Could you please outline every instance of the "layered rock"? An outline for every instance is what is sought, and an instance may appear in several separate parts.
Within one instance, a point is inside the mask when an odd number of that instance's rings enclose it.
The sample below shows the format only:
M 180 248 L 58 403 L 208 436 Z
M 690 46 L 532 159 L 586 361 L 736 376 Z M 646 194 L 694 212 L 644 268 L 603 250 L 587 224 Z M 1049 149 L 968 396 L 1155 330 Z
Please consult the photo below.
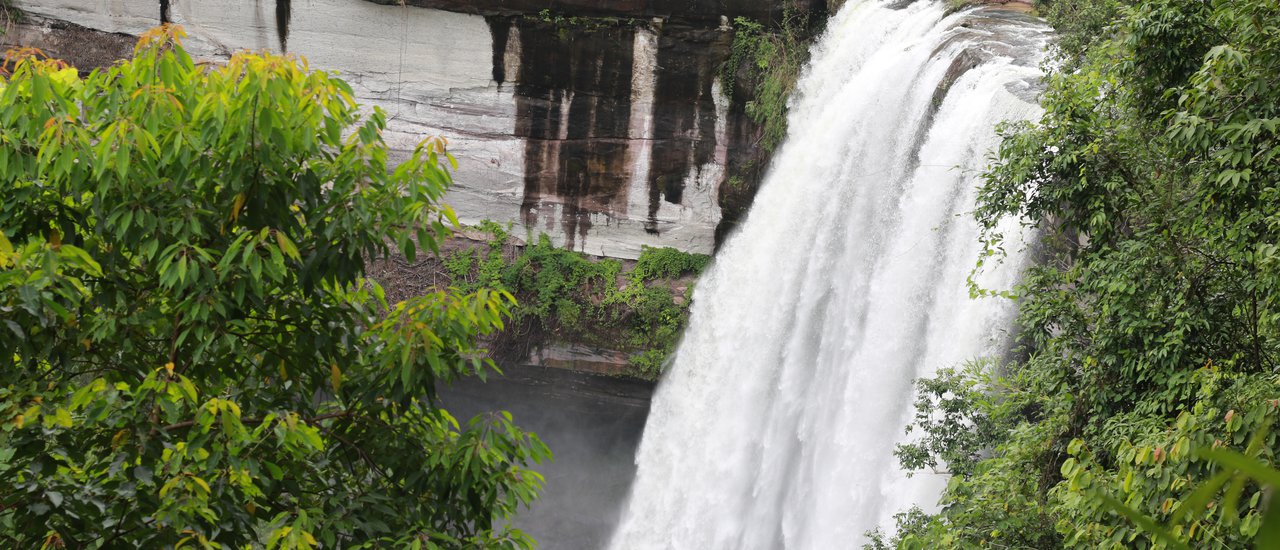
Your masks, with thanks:
M 243 48 L 285 50 L 305 56 L 314 68 L 337 71 L 352 85 L 360 102 L 381 107 L 389 114 L 388 141 L 403 154 L 428 135 L 445 135 L 460 165 L 448 201 L 466 224 L 486 219 L 518 223 L 517 233 L 546 233 L 563 246 L 598 255 L 635 258 L 643 246 L 669 246 L 692 252 L 711 252 L 723 214 L 721 197 L 727 165 L 751 153 L 757 128 L 719 92 L 718 69 L 729 53 L 731 36 L 721 21 L 740 15 L 768 21 L 781 15 L 782 0 L 639 0 L 467 1 L 442 0 L 312 1 L 180 0 L 18 0 L 17 6 L 35 18 L 18 40 L 39 46 L 57 43 L 58 30 L 69 23 L 109 33 L 137 34 L 164 20 L 182 24 L 191 36 L 187 45 L 196 55 L 217 58 Z M 61 45 L 54 50 L 73 61 L 82 53 Z M 802 8 L 822 9 L 820 0 L 800 3 Z M 732 204 L 744 210 L 740 196 Z
M 765 0 L 370 0 L 377 3 L 391 5 L 407 5 L 486 15 L 520 15 L 543 12 L 571 14 L 576 16 L 597 17 L 658 18 L 700 22 L 718 21 L 722 18 L 746 17 L 761 21 L 778 21 L 788 6 L 805 11 L 824 9 L 826 0 L 795 0 L 791 1 Z

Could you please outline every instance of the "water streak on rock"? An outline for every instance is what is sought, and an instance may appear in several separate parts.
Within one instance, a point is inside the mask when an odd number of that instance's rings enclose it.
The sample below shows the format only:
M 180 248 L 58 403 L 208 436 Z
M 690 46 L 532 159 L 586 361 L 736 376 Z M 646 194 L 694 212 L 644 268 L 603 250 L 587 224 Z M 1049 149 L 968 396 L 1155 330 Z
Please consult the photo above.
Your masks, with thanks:
M 524 223 L 533 228 L 540 219 L 550 224 L 558 219 L 569 249 L 590 230 L 593 215 L 618 216 L 626 213 L 626 190 L 630 180 L 626 164 L 627 157 L 631 85 L 633 26 L 611 26 L 573 33 L 571 41 L 559 26 L 525 18 L 516 19 L 521 51 L 537 53 L 522 57 L 515 82 L 517 110 L 516 135 L 525 138 L 525 190 L 521 211 Z
M 281 51 L 288 51 L 288 45 L 287 45 L 291 19 L 291 0 L 276 0 L 275 20 Z

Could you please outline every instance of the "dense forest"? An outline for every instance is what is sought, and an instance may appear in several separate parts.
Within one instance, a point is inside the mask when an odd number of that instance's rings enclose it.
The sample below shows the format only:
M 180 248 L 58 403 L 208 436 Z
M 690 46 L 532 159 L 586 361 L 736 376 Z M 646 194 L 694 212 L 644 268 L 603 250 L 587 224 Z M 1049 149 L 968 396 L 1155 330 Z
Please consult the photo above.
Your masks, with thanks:
M 982 360 L 918 383 L 917 442 L 898 449 L 907 467 L 945 469 L 954 475 L 935 516 L 916 510 L 900 514 L 898 533 L 875 541 L 910 548 L 1232 548 L 1280 546 L 1280 506 L 1270 504 L 1278 439 L 1272 428 L 1280 405 L 1276 364 L 1280 332 L 1280 195 L 1280 27 L 1280 5 L 1272 0 L 1075 0 L 1039 6 L 1059 35 L 1049 61 L 1043 117 L 1038 123 L 1008 126 L 992 167 L 985 175 L 977 216 L 986 229 L 987 264 L 1000 261 L 1006 243 L 996 226 L 1000 218 L 1013 215 L 1041 229 L 1036 262 L 1015 289 L 974 289 L 974 295 L 1008 295 L 1019 302 L 1018 347 L 1008 360 Z

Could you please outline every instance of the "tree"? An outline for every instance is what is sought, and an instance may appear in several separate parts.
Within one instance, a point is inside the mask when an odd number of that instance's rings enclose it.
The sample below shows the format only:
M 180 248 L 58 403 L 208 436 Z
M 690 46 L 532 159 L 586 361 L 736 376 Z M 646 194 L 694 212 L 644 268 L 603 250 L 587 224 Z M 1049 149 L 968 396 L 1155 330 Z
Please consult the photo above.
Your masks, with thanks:
M 31 51 L 10 52 L 0 88 L 0 355 L 7 364 L 0 372 L 0 541 L 11 547 L 384 547 L 529 547 L 532 541 L 507 523 L 515 510 L 535 498 L 542 478 L 525 467 L 549 454 L 535 436 L 515 428 L 506 413 L 475 418 L 464 428 L 435 402 L 438 383 L 494 370 L 476 339 L 500 328 L 513 298 L 486 289 L 467 295 L 438 292 L 388 305 L 377 283 L 363 278 L 366 259 L 401 251 L 432 250 L 457 220 L 439 200 L 450 181 L 443 139 L 429 139 L 393 169 L 381 134 L 387 119 L 378 108 L 362 115 L 347 84 L 292 57 L 238 52 L 223 67 L 194 62 L 180 46 L 181 28 L 166 25 L 143 36 L 132 59 L 81 79 L 76 70 Z
M 997 429 L 988 456 L 951 481 L 941 513 L 926 528 L 914 523 L 902 541 L 924 547 L 1159 547 L 1170 543 L 1148 528 L 1156 523 L 1172 525 L 1168 534 L 1192 547 L 1248 547 L 1261 537 L 1264 513 L 1279 506 L 1263 486 L 1236 476 L 1222 457 L 1235 457 L 1260 467 L 1276 464 L 1280 441 L 1274 434 L 1280 381 L 1275 372 L 1280 346 L 1280 155 L 1280 29 L 1280 5 L 1272 0 L 1086 0 L 1050 3 L 1047 14 L 1063 36 L 1043 100 L 1045 114 L 1039 123 L 1006 127 L 1004 140 L 980 193 L 978 212 L 992 256 L 999 257 L 999 221 L 1012 215 L 1041 228 L 1040 261 L 1017 286 L 1022 359 L 1001 368 L 991 394 L 963 408 L 968 426 Z M 936 381 L 960 396 L 983 378 Z M 1193 501 L 1207 508 L 1182 507 Z

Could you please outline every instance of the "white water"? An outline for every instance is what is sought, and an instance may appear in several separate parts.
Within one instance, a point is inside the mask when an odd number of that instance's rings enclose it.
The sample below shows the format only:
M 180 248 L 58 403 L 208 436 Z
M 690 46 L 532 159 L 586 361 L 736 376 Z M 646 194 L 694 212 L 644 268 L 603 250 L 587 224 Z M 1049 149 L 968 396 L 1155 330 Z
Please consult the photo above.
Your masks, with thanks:
M 912 413 L 912 379 L 1003 350 L 1014 307 L 1006 299 L 970 299 L 965 281 L 979 254 L 978 231 L 972 216 L 979 170 L 997 142 L 993 127 L 999 121 L 1034 117 L 1036 66 L 1046 36 L 1043 28 L 1000 12 L 968 12 L 945 17 L 941 5 L 922 1 L 896 11 L 879 2 L 849 0 L 819 41 L 793 104 L 789 133 L 741 230 L 728 241 L 697 288 L 692 319 L 672 368 L 656 394 L 637 458 L 638 472 L 627 508 L 611 543 L 614 550 L 829 549 L 861 547 L 864 532 L 880 526 L 892 531 L 892 515 L 915 504 L 932 509 L 946 479 L 928 472 L 907 479 L 892 454 Z M 952 62 L 967 49 L 979 65 L 960 76 L 938 108 L 932 98 Z M 1008 288 L 1020 266 L 1022 253 L 1015 245 L 1006 264 L 979 278 L 986 288 Z

